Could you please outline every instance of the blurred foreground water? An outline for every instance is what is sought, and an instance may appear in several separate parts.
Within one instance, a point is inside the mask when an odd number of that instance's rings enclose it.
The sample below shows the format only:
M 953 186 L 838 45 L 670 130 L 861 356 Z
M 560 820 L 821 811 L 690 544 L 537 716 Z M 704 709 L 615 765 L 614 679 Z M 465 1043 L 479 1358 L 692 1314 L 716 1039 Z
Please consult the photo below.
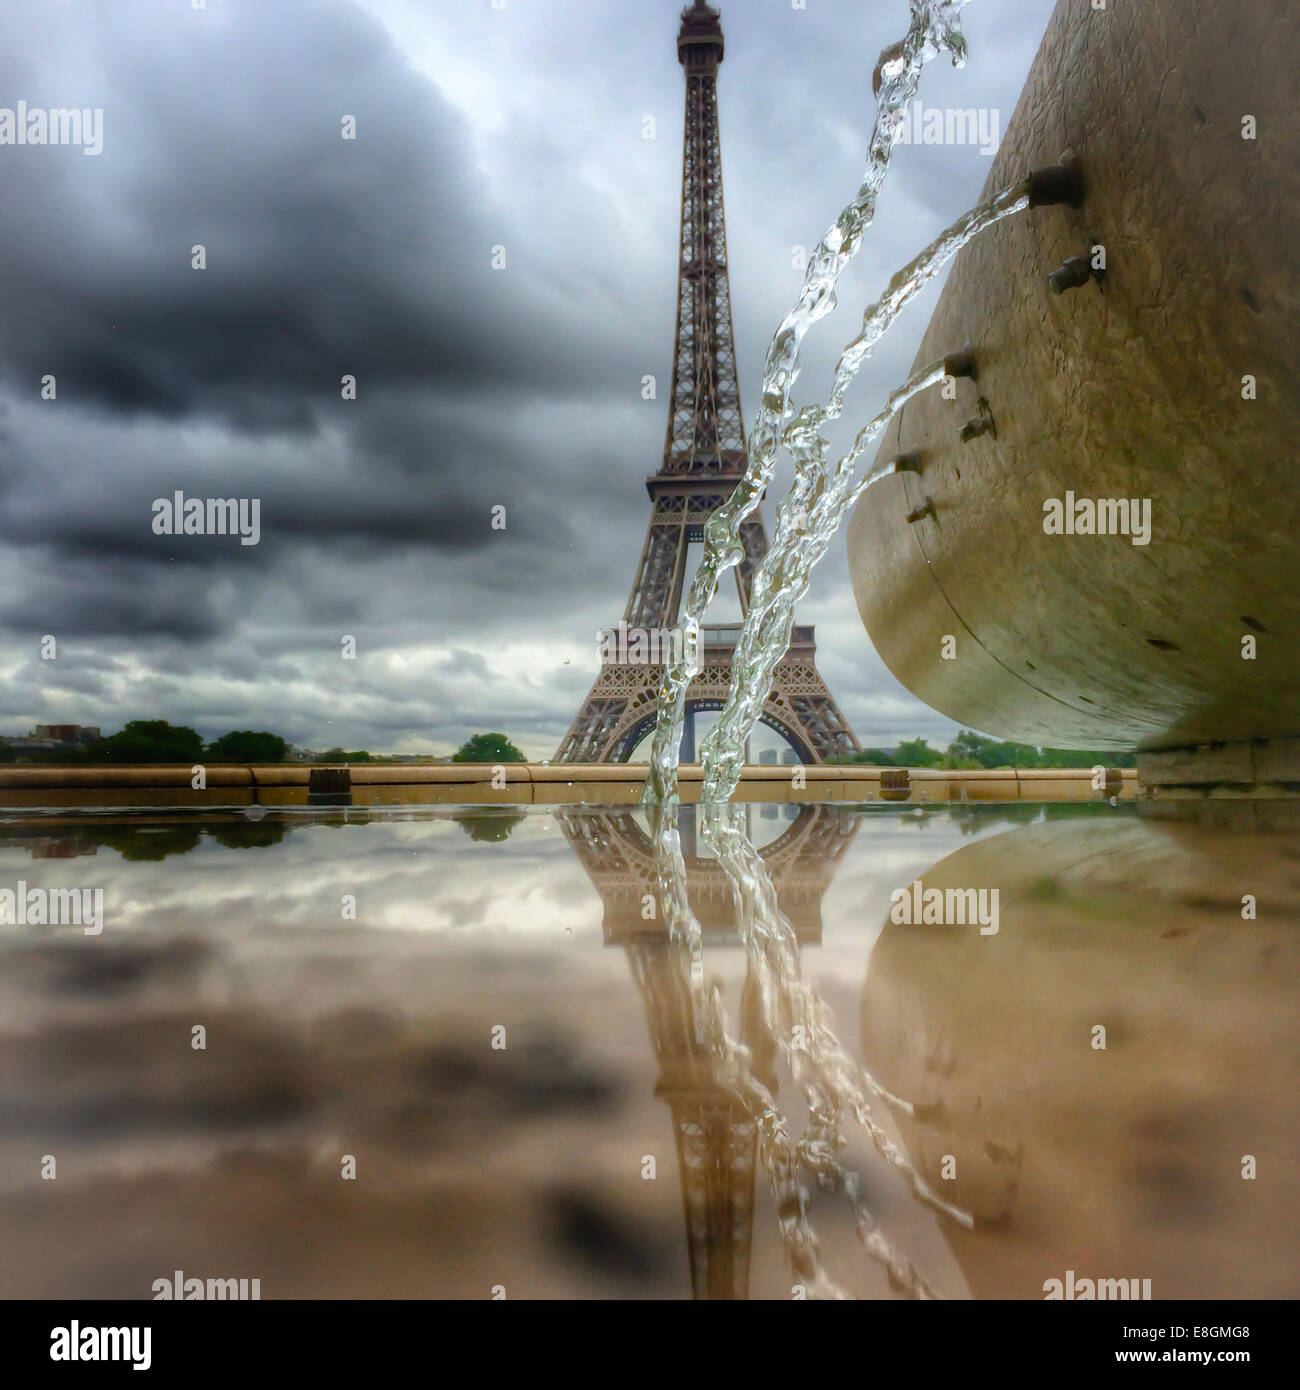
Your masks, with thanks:
M 704 938 L 698 960 L 668 928 L 651 828 L 639 808 L 501 807 L 213 814 L 68 815 L 0 822 L 0 890 L 104 889 L 104 928 L 0 925 L 0 1297 L 151 1297 L 160 1278 L 257 1278 L 264 1297 L 799 1297 L 788 1255 L 789 1200 L 780 1211 L 755 1152 L 756 1117 L 723 1068 L 692 985 L 717 982 L 729 1037 L 802 1149 L 802 1220 L 835 1287 L 857 1296 L 1042 1297 L 1049 1279 L 1150 1279 L 1152 1297 L 1296 1297 L 1300 1186 L 1297 1168 L 1300 835 L 1291 802 L 1154 805 L 746 806 L 743 815 L 797 946 L 797 965 L 850 1061 L 898 1103 L 871 1103 L 900 1167 L 852 1125 L 834 1162 L 856 1176 L 857 1204 L 819 1181 L 818 1131 L 762 999 L 762 963 L 743 950 L 726 874 L 704 852 L 692 806 L 679 813 L 686 892 Z M 902 923 L 891 893 L 996 889 L 996 927 Z M 942 1205 L 918 1200 L 907 1166 Z

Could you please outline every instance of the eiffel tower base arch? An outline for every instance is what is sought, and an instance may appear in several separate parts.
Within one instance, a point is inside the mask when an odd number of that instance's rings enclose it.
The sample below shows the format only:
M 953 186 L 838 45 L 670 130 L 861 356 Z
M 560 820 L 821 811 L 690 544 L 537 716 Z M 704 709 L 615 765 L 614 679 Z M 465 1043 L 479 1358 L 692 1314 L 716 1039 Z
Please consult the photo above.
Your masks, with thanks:
M 656 722 L 658 692 L 664 680 L 664 667 L 606 663 L 557 752 L 556 762 L 626 763 Z M 801 650 L 794 647 L 777 668 L 759 722 L 784 739 L 802 763 L 818 763 L 833 755 L 853 753 L 858 745 L 815 665 L 811 641 L 805 641 Z M 722 710 L 730 690 L 731 668 L 730 661 L 707 662 L 688 689 L 687 716 Z

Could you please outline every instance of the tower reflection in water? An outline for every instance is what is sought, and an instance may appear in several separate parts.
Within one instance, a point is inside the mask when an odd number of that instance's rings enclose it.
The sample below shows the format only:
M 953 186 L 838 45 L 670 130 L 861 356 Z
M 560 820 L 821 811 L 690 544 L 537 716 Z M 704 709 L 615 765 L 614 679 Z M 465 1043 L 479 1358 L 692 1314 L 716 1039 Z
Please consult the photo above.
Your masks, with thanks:
M 560 824 L 603 901 L 605 943 L 623 945 L 643 1002 L 660 1071 L 656 1094 L 671 1107 L 682 1188 L 693 1292 L 696 1298 L 735 1299 L 747 1297 L 757 1157 L 773 1192 L 784 1251 L 799 1296 L 846 1297 L 826 1272 L 808 1215 L 802 1168 L 849 1201 L 864 1250 L 884 1265 L 895 1288 L 919 1298 L 934 1295 L 925 1278 L 879 1229 L 864 1200 L 860 1178 L 837 1158 L 844 1116 L 861 1124 L 888 1162 L 907 1173 L 918 1196 L 963 1224 L 969 1218 L 934 1195 L 871 1113 L 872 1098 L 910 1113 L 911 1107 L 881 1089 L 838 1044 L 824 1006 L 801 972 L 800 947 L 821 942 L 821 900 L 858 828 L 858 819 L 826 806 L 804 805 L 788 830 L 760 853 L 749 838 L 750 807 L 733 804 L 652 810 L 648 836 L 631 812 L 560 814 Z M 702 953 L 705 943 L 743 949 L 746 967 L 737 1038 L 729 1036 L 718 989 L 705 984 Z M 808 1129 L 794 1142 L 775 1100 L 777 1053 L 782 1054 L 809 1110 Z M 699 837 L 712 856 L 685 852 Z

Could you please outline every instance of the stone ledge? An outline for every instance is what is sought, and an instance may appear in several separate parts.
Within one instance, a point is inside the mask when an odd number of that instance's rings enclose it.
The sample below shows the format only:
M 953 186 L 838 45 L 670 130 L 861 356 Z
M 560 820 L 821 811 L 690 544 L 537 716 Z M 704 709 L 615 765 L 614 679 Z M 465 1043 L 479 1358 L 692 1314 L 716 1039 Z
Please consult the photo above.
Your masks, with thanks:
M 872 765 L 778 765 L 745 765 L 741 781 L 747 785 L 766 783 L 789 784 L 798 769 L 805 783 L 880 783 L 884 772 L 907 774 L 901 785 L 948 783 L 973 787 L 989 784 L 1076 782 L 1091 779 L 1091 769 L 998 769 L 952 770 L 940 768 L 883 768 Z M 172 765 L 65 766 L 19 765 L 0 766 L 0 789 L 191 788 L 192 765 Z M 493 764 L 358 765 L 347 765 L 351 785 L 461 785 L 491 782 Z M 503 763 L 506 784 L 643 784 L 648 766 L 644 764 L 565 764 Z M 313 770 L 345 768 L 338 764 L 287 764 L 254 766 L 204 765 L 206 787 L 308 787 Z M 683 785 L 702 781 L 702 769 L 698 763 L 681 766 L 678 778 Z M 1111 781 L 1116 775 L 1127 785 L 1136 775 L 1132 769 L 1108 769 Z
M 1300 738 L 1284 738 L 1247 742 L 1199 745 L 1194 747 L 1140 752 L 1138 756 L 1138 777 L 1142 787 L 1185 787 L 1189 788 L 1230 787 L 1300 786 Z

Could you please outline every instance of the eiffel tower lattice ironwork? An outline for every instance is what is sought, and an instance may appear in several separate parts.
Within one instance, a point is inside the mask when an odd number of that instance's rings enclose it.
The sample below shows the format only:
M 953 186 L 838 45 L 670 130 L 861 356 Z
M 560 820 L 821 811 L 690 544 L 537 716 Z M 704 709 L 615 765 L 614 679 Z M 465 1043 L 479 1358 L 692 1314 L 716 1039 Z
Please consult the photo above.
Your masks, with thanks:
M 717 71 L 725 49 L 717 10 L 698 2 L 682 12 L 677 54 L 685 72 L 686 96 L 676 344 L 667 435 L 661 470 L 646 480 L 653 510 L 624 622 L 633 642 L 622 641 L 602 669 L 555 755 L 558 762 L 625 762 L 653 725 L 663 672 L 661 639 L 677 622 L 683 597 L 689 544 L 702 541 L 704 521 L 729 495 L 746 470 L 747 455 L 736 368 L 729 290 L 717 107 Z M 813 627 L 795 625 L 788 653 L 777 668 L 760 720 L 784 738 L 803 762 L 820 762 L 832 754 L 858 751 L 858 743 L 816 667 Z M 683 761 L 694 761 L 694 717 L 697 712 L 722 709 L 727 697 L 738 624 L 719 624 L 701 629 L 700 671 L 689 688 Z M 757 512 L 741 528 L 744 556 L 735 573 L 742 613 L 747 613 L 752 576 L 768 549 L 764 524 Z M 642 650 L 650 661 L 626 659 L 641 633 Z

